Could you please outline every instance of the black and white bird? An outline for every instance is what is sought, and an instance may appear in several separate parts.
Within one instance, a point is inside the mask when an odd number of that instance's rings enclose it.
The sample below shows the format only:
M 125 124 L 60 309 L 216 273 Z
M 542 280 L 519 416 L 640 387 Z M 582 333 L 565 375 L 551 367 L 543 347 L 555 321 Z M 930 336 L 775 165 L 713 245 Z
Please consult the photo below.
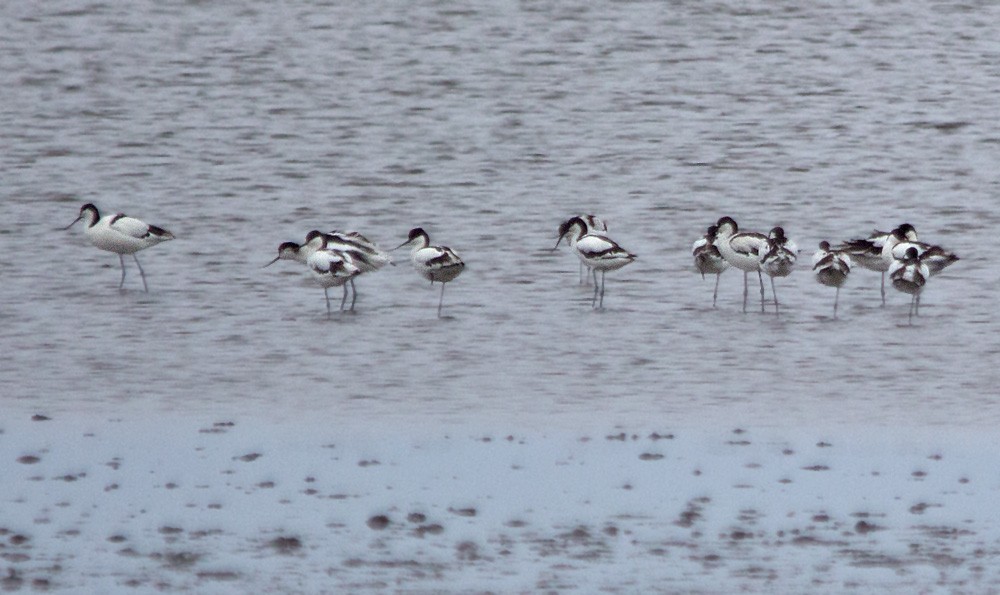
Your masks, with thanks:
M 441 291 L 438 309 L 438 317 L 441 317 L 445 284 L 453 280 L 464 270 L 465 264 L 455 251 L 446 246 L 432 246 L 427 233 L 421 228 L 414 228 L 409 233 L 407 240 L 394 249 L 398 249 L 410 244 L 411 248 L 410 256 L 412 267 L 424 278 L 430 280 L 431 284 L 435 282 L 441 283 Z
M 305 243 L 285 242 L 278 246 L 278 255 L 263 267 L 269 266 L 279 260 L 293 260 L 307 265 L 310 257 L 320 251 L 332 251 L 338 253 L 340 259 L 358 269 L 358 274 L 376 271 L 391 262 L 388 254 L 358 232 L 322 232 L 313 229 L 306 236 Z M 352 297 L 350 308 L 353 312 L 357 298 L 357 293 L 354 278 L 357 274 L 345 275 L 344 293 L 340 310 L 344 310 L 349 284 Z M 320 265 L 322 269 L 329 270 L 328 263 L 329 258 L 324 258 Z M 324 289 L 341 284 L 332 282 Z M 340 269 L 334 265 L 334 274 Z
M 586 223 L 578 217 L 573 217 L 560 227 L 560 240 L 564 237 L 569 238 L 576 254 L 583 264 L 591 270 L 595 286 L 592 307 L 603 308 L 603 299 L 605 291 L 605 272 L 619 269 L 634 261 L 638 257 L 623 248 L 613 240 L 606 236 L 587 232 Z M 601 272 L 601 279 L 598 285 L 597 271 Z
M 770 277 L 776 313 L 779 305 L 775 287 L 774 278 L 788 276 L 791 272 L 797 259 L 799 250 L 795 242 L 787 238 L 783 228 L 779 226 L 771 229 L 768 235 L 767 242 L 760 254 L 760 269 Z
M 571 248 L 575 247 L 576 239 L 575 234 L 570 232 L 570 223 L 577 219 L 583 225 L 585 234 L 590 234 L 607 237 L 608 228 L 605 221 L 595 215 L 589 214 L 583 214 L 571 218 L 560 224 L 556 248 L 562 240 L 566 239 Z M 585 263 L 581 260 L 579 283 L 584 284 L 589 283 L 590 277 L 590 270 Z
M 881 273 L 881 283 L 880 290 L 882 303 L 884 307 L 886 294 L 885 283 L 886 274 L 893 261 L 890 254 L 884 254 L 883 248 L 893 233 L 875 230 L 866 238 L 860 238 L 848 240 L 841 243 L 836 250 L 850 255 L 852 261 L 863 268 Z M 916 231 L 906 223 L 900 228 L 910 228 L 907 232 L 914 241 L 916 238 Z
M 840 289 L 846 281 L 852 266 L 852 260 L 848 252 L 841 250 L 833 250 L 827 240 L 819 243 L 819 249 L 812 257 L 814 275 L 818 282 L 824 285 L 835 287 L 836 291 L 834 306 L 834 319 L 837 315 Z
M 895 259 L 888 272 L 894 288 L 900 291 L 911 295 L 911 301 L 908 318 L 908 322 L 912 323 L 913 314 L 919 315 L 920 295 L 930 275 L 929 267 L 921 261 L 917 248 L 910 246 L 905 252 L 902 259 Z
M 740 232 L 737 223 L 731 218 L 727 216 L 719 219 L 717 223 L 716 244 L 722 257 L 732 266 L 744 271 L 743 313 L 746 312 L 748 293 L 748 274 L 755 271 L 758 275 L 760 285 L 761 311 L 765 312 L 764 288 L 760 258 L 768 243 L 768 238 L 762 234 L 754 232 Z
M 347 283 L 353 284 L 353 279 L 363 271 L 351 261 L 350 256 L 342 251 L 320 248 L 308 256 L 306 264 L 314 279 L 323 287 L 326 301 L 327 314 L 329 318 L 331 311 L 330 302 L 328 291 L 330 287 L 340 286 L 344 287 L 340 310 L 344 310 L 347 297 Z M 352 300 L 351 309 L 354 309 L 354 300 Z
M 883 257 L 891 263 L 894 260 L 902 260 L 910 248 L 916 249 L 918 257 L 922 263 L 928 267 L 930 275 L 936 275 L 944 269 L 959 260 L 958 256 L 938 246 L 917 241 L 916 234 L 911 225 L 905 224 L 892 231 L 883 248 Z
M 122 271 L 119 289 L 123 289 L 126 273 L 124 259 L 124 254 L 132 255 L 140 273 L 144 288 L 148 293 L 148 287 L 143 269 L 136 256 L 136 252 L 175 238 L 172 233 L 166 230 L 120 213 L 101 217 L 95 204 L 87 203 L 81 207 L 78 218 L 62 229 L 68 229 L 81 219 L 85 220 L 85 236 L 97 248 L 118 254 Z
M 707 273 L 717 275 L 713 293 L 713 308 L 716 307 L 719 282 L 721 275 L 730 265 L 721 255 L 718 248 L 715 244 L 717 229 L 716 224 L 708 227 L 704 236 L 693 243 L 692 254 L 696 269 L 700 272 L 703 279 Z

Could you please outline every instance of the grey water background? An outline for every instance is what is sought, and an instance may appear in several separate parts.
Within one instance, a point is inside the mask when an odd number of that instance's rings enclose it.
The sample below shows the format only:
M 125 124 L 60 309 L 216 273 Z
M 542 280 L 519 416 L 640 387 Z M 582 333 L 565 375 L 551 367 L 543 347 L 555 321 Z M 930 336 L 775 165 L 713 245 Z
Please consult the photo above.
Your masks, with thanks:
M 775 3 L 767 1 L 398 3 L 293 1 L 5 3 L 0 10 L 0 194 L 0 396 L 6 414 L 134 411 L 326 419 L 332 424 L 482 422 L 558 426 L 592 422 L 650 426 L 726 424 L 990 427 L 1000 423 L 997 322 L 1000 132 L 1000 5 L 992 2 L 888 2 Z M 469 267 L 445 292 L 445 319 L 435 318 L 438 293 L 413 273 L 401 252 L 398 265 L 359 279 L 357 312 L 326 320 L 322 293 L 299 265 L 285 261 L 263 270 L 281 241 L 300 241 L 309 229 L 355 229 L 392 248 L 416 225 L 461 253 Z M 839 321 L 831 318 L 833 292 L 811 278 L 809 258 L 819 240 L 856 237 L 906 221 L 963 259 L 928 284 L 916 324 L 906 325 L 908 297 L 889 288 L 888 307 L 879 308 L 878 274 L 857 269 L 842 294 Z M 741 313 L 742 276 L 732 271 L 722 277 L 718 309 L 711 309 L 712 282 L 693 273 L 689 245 L 722 214 L 758 231 L 780 223 L 803 249 L 798 270 L 777 284 L 783 312 L 760 314 L 753 286 L 749 314 Z M 146 295 L 131 262 L 125 292 L 118 292 L 118 258 L 87 245 L 80 225 L 63 232 L 85 201 L 171 229 L 178 239 L 139 253 L 151 288 Z M 641 258 L 608 277 L 604 311 L 590 309 L 590 288 L 577 286 L 578 261 L 566 248 L 551 252 L 560 220 L 586 211 L 607 219 L 612 236 Z

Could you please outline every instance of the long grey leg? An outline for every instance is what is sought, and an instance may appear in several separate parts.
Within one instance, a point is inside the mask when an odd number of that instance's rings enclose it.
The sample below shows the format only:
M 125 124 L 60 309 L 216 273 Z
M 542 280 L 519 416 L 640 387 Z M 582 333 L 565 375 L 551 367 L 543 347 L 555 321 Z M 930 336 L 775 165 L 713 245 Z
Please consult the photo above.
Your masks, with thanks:
M 329 296 L 328 293 L 328 288 L 324 286 L 324 292 L 326 303 L 327 317 L 329 318 L 331 313 Z
M 837 312 L 839 299 L 839 293 L 840 289 L 839 285 L 836 289 L 834 308 L 834 317 L 836 320 L 837 316 Z
M 344 306 L 346 302 L 348 291 L 348 284 L 344 282 L 343 287 L 343 294 L 342 301 L 340 306 L 340 310 L 343 311 L 344 310 Z
M 446 283 L 441 283 L 441 291 L 439 300 L 438 315 L 439 319 L 441 316 L 442 309 L 443 303 L 443 296 Z
M 919 312 L 920 300 L 922 292 L 922 290 L 916 294 L 915 295 L 916 300 L 915 307 L 915 315 L 919 316 Z
M 123 255 L 119 254 L 120 261 L 122 272 L 119 288 L 121 290 L 123 287 L 125 279 L 125 268 Z
M 600 308 L 603 309 L 603 299 L 605 291 L 605 275 L 606 271 L 601 271 L 601 279 L 600 302 Z
M 718 291 L 719 283 L 721 277 L 721 273 L 717 273 L 717 277 L 713 294 L 713 308 L 717 307 L 716 306 L 717 300 L 717 295 Z
M 352 292 L 352 300 L 350 308 L 351 312 L 354 310 L 355 302 L 356 302 L 357 294 L 355 284 L 353 278 L 351 278 L 350 281 Z
M 597 299 L 599 287 L 597 279 L 597 269 L 591 269 L 594 282 L 594 293 L 592 301 L 592 308 L 596 307 L 597 303 Z
M 774 278 L 773 275 L 770 279 L 772 287 L 772 292 L 774 299 L 775 311 L 777 315 L 778 312 L 778 299 L 776 293 Z
M 762 278 L 762 274 L 760 270 L 758 270 L 758 274 L 760 286 L 761 304 L 761 310 L 763 314 L 766 310 L 765 309 L 765 291 L 763 282 Z
M 148 288 L 145 277 L 144 272 L 136 256 L 133 252 L 133 257 L 139 269 L 140 275 L 144 286 L 144 290 L 148 293 Z
M 744 270 L 744 281 L 743 304 L 743 313 L 746 313 L 747 309 L 748 293 L 748 272 Z
M 584 271 L 585 266 L 582 261 L 580 261 L 579 278 L 578 284 L 582 285 L 586 283 L 587 276 Z
M 886 294 L 885 289 L 885 278 L 886 272 L 883 270 L 881 280 L 881 293 L 882 307 L 886 306 L 885 305 L 885 298 Z

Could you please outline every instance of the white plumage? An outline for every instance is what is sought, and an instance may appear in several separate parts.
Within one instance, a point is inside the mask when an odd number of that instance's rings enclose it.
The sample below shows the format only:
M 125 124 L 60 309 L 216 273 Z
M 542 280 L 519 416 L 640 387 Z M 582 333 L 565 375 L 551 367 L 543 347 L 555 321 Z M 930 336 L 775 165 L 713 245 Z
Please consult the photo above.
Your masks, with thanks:
M 834 318 L 837 317 L 840 287 L 846 282 L 852 266 L 852 261 L 847 252 L 840 250 L 832 250 L 828 241 L 824 241 L 819 244 L 819 250 L 812 256 L 813 272 L 818 282 L 824 285 L 835 287 L 836 291 L 834 307 Z
M 716 307 L 718 287 L 722 272 L 729 268 L 729 263 L 724 259 L 715 243 L 718 227 L 714 225 L 708 227 L 705 235 L 692 244 L 692 255 L 696 269 L 700 272 L 703 280 L 706 274 L 716 274 L 716 279 L 713 294 L 713 308 Z
M 144 288 L 148 293 L 148 288 L 143 270 L 135 254 L 136 252 L 174 238 L 173 234 L 166 230 L 120 213 L 101 217 L 96 206 L 89 203 L 82 206 L 78 218 L 63 229 L 67 229 L 78 221 L 85 219 L 85 236 L 97 248 L 119 254 L 122 273 L 119 289 L 123 287 L 126 274 L 123 255 L 128 254 L 132 255 L 139 269 Z
M 428 234 L 421 228 L 414 228 L 409 232 L 408 240 L 402 243 L 397 249 L 407 245 L 411 245 L 411 263 L 415 270 L 424 278 L 430 280 L 432 285 L 436 281 L 442 284 L 437 317 L 441 316 L 445 284 L 453 280 L 464 270 L 465 264 L 455 251 L 445 246 L 431 246 Z
M 774 228 L 769 232 L 766 245 L 761 250 L 759 259 L 761 270 L 770 276 L 776 313 L 779 305 L 775 287 L 774 278 L 787 276 L 791 273 L 798 256 L 798 248 L 796 244 L 785 236 L 784 229 L 780 226 Z
M 636 256 L 621 247 L 613 240 L 602 234 L 588 233 L 586 221 L 578 217 L 573 217 L 560 227 L 560 239 L 567 237 L 581 262 L 592 271 L 595 287 L 594 295 L 592 301 L 592 307 L 603 307 L 603 299 L 605 291 L 605 273 L 610 270 L 617 270 L 634 261 Z M 597 271 L 601 271 L 601 281 L 598 287 Z M 601 298 L 598 304 L 598 294 Z
M 596 216 L 591 214 L 583 214 L 571 218 L 560 224 L 556 248 L 563 239 L 566 239 L 571 248 L 575 247 L 578 235 L 576 228 L 579 227 L 583 229 L 583 235 L 590 234 L 601 236 L 607 236 L 608 227 L 604 221 Z M 588 283 L 590 278 L 590 268 L 581 260 L 580 267 L 580 284 Z M 584 273 L 584 269 L 587 269 L 587 274 Z
M 721 217 L 717 223 L 716 244 L 722 257 L 733 266 L 744 271 L 743 311 L 746 312 L 748 293 L 748 274 L 756 271 L 759 277 L 762 313 L 765 309 L 764 300 L 764 288 L 760 258 L 767 245 L 767 237 L 762 234 L 754 232 L 740 232 L 737 223 L 731 217 Z
M 920 295 L 930 275 L 929 267 L 920 260 L 917 248 L 909 247 L 901 259 L 895 260 L 889 268 L 888 274 L 894 288 L 900 291 L 912 295 L 908 319 L 911 323 L 913 314 L 919 315 L 919 309 Z

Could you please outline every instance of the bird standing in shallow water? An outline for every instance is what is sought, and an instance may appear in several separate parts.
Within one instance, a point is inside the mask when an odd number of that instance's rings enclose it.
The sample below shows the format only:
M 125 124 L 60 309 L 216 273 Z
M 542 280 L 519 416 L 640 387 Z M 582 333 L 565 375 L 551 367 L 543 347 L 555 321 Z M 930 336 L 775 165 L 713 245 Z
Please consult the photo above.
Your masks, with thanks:
M 358 232 L 335 232 L 325 233 L 314 230 L 308 233 L 304 243 L 284 242 L 278 246 L 278 255 L 263 267 L 267 267 L 279 260 L 292 260 L 306 264 L 313 255 L 321 251 L 333 251 L 345 262 L 358 269 L 358 274 L 379 270 L 390 261 L 388 254 Z M 347 283 L 351 284 L 352 300 L 349 310 L 353 311 L 357 298 L 357 294 L 354 279 L 357 274 L 347 275 L 344 283 L 332 283 L 325 288 L 341 285 L 345 286 L 341 307 L 342 311 L 346 302 L 347 290 Z M 321 269 L 329 271 L 328 263 L 317 261 Z M 339 269 L 339 265 L 334 265 L 334 277 Z
M 746 312 L 748 293 L 748 273 L 757 272 L 759 277 L 761 301 L 761 311 L 765 312 L 764 293 L 764 286 L 762 278 L 760 257 L 767 244 L 768 238 L 762 234 L 754 232 L 740 232 L 737 223 L 731 217 L 721 217 L 717 223 L 716 245 L 722 257 L 733 266 L 744 271 L 743 313 Z
M 570 232 L 570 224 L 575 221 L 583 225 L 584 230 L 584 234 L 591 234 L 606 237 L 608 228 L 605 222 L 596 216 L 591 214 L 587 214 L 574 217 L 567 220 L 560 224 L 556 248 L 562 240 L 566 239 L 571 248 L 575 247 L 576 239 L 576 234 Z M 581 261 L 580 266 L 580 277 L 579 284 L 589 283 L 590 277 L 590 270 L 588 266 L 585 262 Z M 584 274 L 584 269 L 587 269 L 587 274 Z
M 587 223 L 578 217 L 573 217 L 560 227 L 560 240 L 564 237 L 568 237 L 578 257 L 592 272 L 595 286 L 592 307 L 603 308 L 603 300 L 605 289 L 605 273 L 610 270 L 617 270 L 634 261 L 637 256 L 620 247 L 616 242 L 605 236 L 587 232 Z M 601 271 L 601 281 L 598 287 L 597 271 Z M 601 298 L 598 304 L 598 294 Z M 556 248 L 560 244 L 557 240 Z
M 465 264 L 455 251 L 445 246 L 431 246 L 428 234 L 421 228 L 414 228 L 409 232 L 408 240 L 399 245 L 395 250 L 411 244 L 411 262 L 416 272 L 426 279 L 430 280 L 432 285 L 436 281 L 441 283 L 441 291 L 438 309 L 438 317 L 441 317 L 445 284 L 454 279 L 464 270 Z
M 717 226 L 713 225 L 708 227 L 705 235 L 694 243 L 692 247 L 692 254 L 696 268 L 704 279 L 706 273 L 717 275 L 713 295 L 713 308 L 716 307 L 719 282 L 722 272 L 729 268 L 729 263 L 723 258 L 715 244 Z
M 919 309 L 920 295 L 930 275 L 928 266 L 921 262 L 917 248 L 911 246 L 907 250 L 902 259 L 895 260 L 888 271 L 893 287 L 900 291 L 912 295 L 908 318 L 908 322 L 912 324 L 912 318 L 914 314 L 919 315 Z
M 788 276 L 797 260 L 798 250 L 797 245 L 786 237 L 783 228 L 779 226 L 772 229 L 768 234 L 767 243 L 762 249 L 760 255 L 760 266 L 762 271 L 770 276 L 776 314 L 779 304 L 775 287 L 774 278 Z
M 166 230 L 120 213 L 101 217 L 95 204 L 87 203 L 81 207 L 78 218 L 62 229 L 68 229 L 81 219 L 85 220 L 85 235 L 92 244 L 100 249 L 118 254 L 122 270 L 122 274 L 119 289 L 123 288 L 126 274 L 124 260 L 124 254 L 131 254 L 139 270 L 145 291 L 148 292 L 148 287 L 143 270 L 136 256 L 136 252 L 174 238 L 173 234 Z
M 892 259 L 883 257 L 883 248 L 891 233 L 875 230 L 866 239 L 854 239 L 843 242 L 837 247 L 838 252 L 849 254 L 851 259 L 863 268 L 881 273 L 881 284 L 880 289 L 882 304 L 884 308 L 886 295 L 885 286 L 886 273 L 892 263 Z M 913 230 L 913 240 L 917 237 Z
M 344 290 L 340 310 L 344 311 L 347 295 L 347 282 L 353 283 L 353 278 L 362 272 L 351 260 L 349 255 L 339 251 L 320 248 L 312 253 L 307 259 L 306 264 L 315 280 L 323 287 L 326 300 L 327 316 L 331 314 L 330 302 L 328 292 L 328 287 L 343 286 Z M 354 303 L 352 300 L 351 309 L 353 310 Z
M 813 256 L 813 270 L 818 282 L 827 286 L 832 286 L 836 288 L 834 308 L 834 318 L 837 318 L 837 313 L 840 287 L 846 282 L 852 265 L 851 259 L 847 252 L 840 250 L 832 250 L 828 241 L 822 241 L 819 245 L 819 249 Z

